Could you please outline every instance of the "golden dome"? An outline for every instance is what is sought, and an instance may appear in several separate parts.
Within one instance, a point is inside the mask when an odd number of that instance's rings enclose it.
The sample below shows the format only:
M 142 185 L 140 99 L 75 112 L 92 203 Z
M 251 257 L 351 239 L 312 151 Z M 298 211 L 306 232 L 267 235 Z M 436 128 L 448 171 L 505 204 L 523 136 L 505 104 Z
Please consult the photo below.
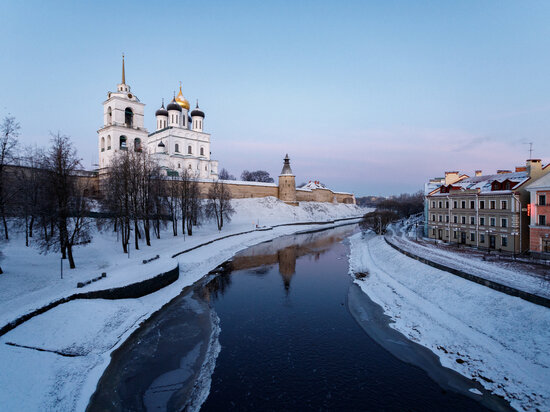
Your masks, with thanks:
M 189 110 L 190 106 L 188 101 L 187 101 L 183 95 L 181 87 L 181 85 L 180 84 L 179 92 L 175 100 L 177 104 L 184 109 L 185 109 Z

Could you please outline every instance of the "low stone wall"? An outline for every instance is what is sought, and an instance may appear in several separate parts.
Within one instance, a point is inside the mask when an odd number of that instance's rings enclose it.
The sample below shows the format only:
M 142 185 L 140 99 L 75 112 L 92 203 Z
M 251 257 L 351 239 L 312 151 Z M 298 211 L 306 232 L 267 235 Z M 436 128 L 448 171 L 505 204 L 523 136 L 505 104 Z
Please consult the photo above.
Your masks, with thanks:
M 488 280 L 466 272 L 440 264 L 414 254 L 403 249 L 392 243 L 385 237 L 384 238 L 387 244 L 401 253 L 420 262 L 441 270 L 445 271 L 468 280 L 512 296 L 519 297 L 532 303 L 550 308 L 550 299 L 523 291 L 494 281 Z
M 20 317 L 0 328 L 0 337 L 21 324 L 40 314 L 44 313 L 64 303 L 78 299 L 117 299 L 138 298 L 155 292 L 176 281 L 179 277 L 179 264 L 174 269 L 143 281 L 120 287 L 94 291 L 78 293 L 59 299 Z

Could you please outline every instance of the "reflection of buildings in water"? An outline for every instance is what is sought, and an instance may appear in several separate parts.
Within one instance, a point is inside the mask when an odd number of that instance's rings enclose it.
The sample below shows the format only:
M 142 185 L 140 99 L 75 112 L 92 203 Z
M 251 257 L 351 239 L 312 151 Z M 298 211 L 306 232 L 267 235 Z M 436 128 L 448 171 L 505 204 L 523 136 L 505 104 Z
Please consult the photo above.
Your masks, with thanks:
M 307 255 L 312 255 L 315 260 L 320 259 L 321 255 L 327 252 L 332 244 L 340 241 L 353 232 L 355 226 L 348 226 L 332 229 L 328 232 L 320 232 L 282 237 L 252 247 L 236 255 L 232 262 L 232 270 L 240 270 L 251 269 L 279 263 L 279 272 L 282 276 L 285 290 L 289 291 L 291 280 L 296 270 L 296 260 L 300 257 Z
M 211 298 L 217 298 L 220 293 L 222 296 L 231 283 L 230 272 L 223 272 L 216 276 L 207 283 L 205 287 L 201 288 L 201 296 L 205 301 L 209 302 Z
M 298 246 L 291 246 L 286 248 L 285 248 L 278 251 L 279 271 L 283 279 L 284 287 L 287 293 L 290 287 L 290 282 L 296 270 L 296 266 L 297 252 Z

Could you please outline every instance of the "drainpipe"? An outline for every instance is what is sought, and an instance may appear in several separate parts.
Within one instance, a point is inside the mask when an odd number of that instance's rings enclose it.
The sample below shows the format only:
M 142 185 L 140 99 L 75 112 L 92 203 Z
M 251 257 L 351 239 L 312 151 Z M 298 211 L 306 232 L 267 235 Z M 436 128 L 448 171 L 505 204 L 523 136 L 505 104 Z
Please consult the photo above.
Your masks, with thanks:
M 479 193 L 476 193 L 476 248 L 479 248 Z
M 451 243 L 451 203 L 450 198 L 451 197 L 447 196 L 447 201 L 449 202 L 448 215 L 448 220 L 449 236 L 448 240 L 449 242 L 449 246 Z
M 519 206 L 518 212 L 519 220 L 518 218 L 519 232 L 520 240 L 519 245 L 520 243 L 519 254 L 523 253 L 522 252 L 522 223 L 521 221 L 522 217 L 521 212 L 522 214 L 521 202 L 519 198 L 518 197 L 517 198 L 515 193 L 512 194 L 512 198 L 515 202 L 516 201 Z

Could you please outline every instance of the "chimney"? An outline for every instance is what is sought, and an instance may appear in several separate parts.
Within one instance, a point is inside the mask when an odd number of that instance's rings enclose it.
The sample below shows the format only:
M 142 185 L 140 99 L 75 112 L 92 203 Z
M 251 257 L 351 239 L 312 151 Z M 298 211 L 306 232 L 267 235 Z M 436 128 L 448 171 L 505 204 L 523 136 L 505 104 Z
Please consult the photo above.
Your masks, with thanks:
M 504 174 L 513 173 L 510 170 L 497 170 L 497 174 Z
M 445 185 L 448 185 L 453 183 L 459 180 L 459 172 L 457 171 L 446 171 L 445 174 Z
M 482 176 L 482 170 L 476 170 L 475 172 L 475 176 Z
M 536 179 L 540 177 L 542 174 L 542 166 L 541 159 L 528 159 L 526 162 L 526 169 L 528 176 L 532 178 L 532 179 Z

